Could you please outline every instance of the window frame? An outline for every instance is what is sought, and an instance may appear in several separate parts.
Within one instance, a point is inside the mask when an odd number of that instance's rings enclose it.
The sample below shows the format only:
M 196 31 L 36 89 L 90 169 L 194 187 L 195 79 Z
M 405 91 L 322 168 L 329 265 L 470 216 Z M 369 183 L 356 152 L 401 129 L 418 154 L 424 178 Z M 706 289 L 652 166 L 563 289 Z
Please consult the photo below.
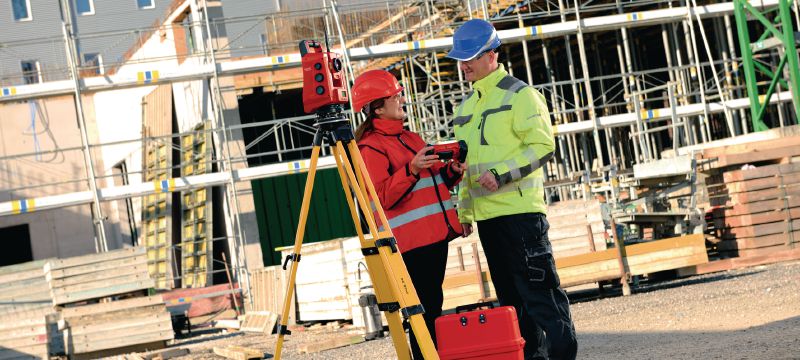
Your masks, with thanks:
M 142 0 L 134 0 L 136 4 L 136 8 L 139 10 L 155 9 L 155 0 L 147 0 L 151 3 L 150 4 L 149 6 L 143 6 L 145 7 L 140 6 L 140 1 Z
M 75 13 L 80 16 L 86 16 L 95 15 L 95 11 L 94 0 L 84 0 L 88 2 L 89 7 L 90 11 L 83 13 L 79 12 L 78 7 L 78 2 L 82 0 L 76 0 L 74 1 L 75 7 Z
M 39 60 L 20 60 L 20 69 L 22 70 L 22 74 L 23 84 L 28 85 L 42 83 L 43 81 L 41 69 L 41 65 Z M 26 74 L 23 65 L 27 63 L 31 63 L 34 67 L 33 71 Z M 27 79 L 30 76 L 36 77 L 34 82 L 28 82 Z
M 101 53 L 83 53 L 82 56 L 83 63 L 83 67 L 88 70 L 91 68 L 95 71 L 95 75 L 102 75 L 105 73 L 104 68 L 103 57 Z M 91 66 L 88 65 L 87 55 L 95 55 L 96 63 L 95 65 Z
M 32 11 L 30 3 L 30 0 L 12 0 L 10 1 L 11 5 L 12 17 L 15 22 L 23 22 L 32 21 L 33 19 Z M 27 17 L 23 18 L 17 18 L 17 14 L 15 13 L 15 9 L 14 5 L 15 1 L 23 1 L 25 5 L 27 13 Z

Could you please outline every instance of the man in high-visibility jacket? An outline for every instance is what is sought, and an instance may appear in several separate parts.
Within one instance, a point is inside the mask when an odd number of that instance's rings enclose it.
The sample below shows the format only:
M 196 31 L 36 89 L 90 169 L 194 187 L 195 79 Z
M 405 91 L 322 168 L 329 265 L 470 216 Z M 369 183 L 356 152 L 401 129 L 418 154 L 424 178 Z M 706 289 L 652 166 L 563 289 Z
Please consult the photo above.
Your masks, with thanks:
M 525 358 L 575 359 L 577 351 L 577 342 L 566 293 L 561 289 L 547 233 L 549 225 L 546 219 L 542 167 L 552 156 L 555 149 L 553 134 L 546 102 L 541 93 L 507 73 L 503 66 L 498 63 L 496 49 L 501 43 L 492 24 L 476 18 L 465 23 L 454 33 L 453 46 L 447 57 L 459 60 L 459 67 L 473 86 L 473 91 L 456 109 L 453 121 L 456 137 L 468 143 L 467 171 L 459 187 L 458 215 L 466 236 L 472 232 L 472 223 L 476 222 L 500 305 L 516 306 L 521 332 L 526 341 Z

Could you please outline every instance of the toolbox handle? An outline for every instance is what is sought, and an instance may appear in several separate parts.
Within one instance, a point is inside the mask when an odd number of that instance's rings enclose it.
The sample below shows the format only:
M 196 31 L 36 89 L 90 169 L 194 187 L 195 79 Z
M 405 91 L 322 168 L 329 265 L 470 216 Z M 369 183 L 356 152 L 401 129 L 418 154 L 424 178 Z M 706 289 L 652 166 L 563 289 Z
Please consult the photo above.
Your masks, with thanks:
M 484 302 L 466 305 L 458 306 L 456 308 L 456 313 L 458 313 L 475 310 L 479 308 L 488 307 L 488 308 L 493 309 L 494 307 L 494 303 L 490 301 L 491 302 Z

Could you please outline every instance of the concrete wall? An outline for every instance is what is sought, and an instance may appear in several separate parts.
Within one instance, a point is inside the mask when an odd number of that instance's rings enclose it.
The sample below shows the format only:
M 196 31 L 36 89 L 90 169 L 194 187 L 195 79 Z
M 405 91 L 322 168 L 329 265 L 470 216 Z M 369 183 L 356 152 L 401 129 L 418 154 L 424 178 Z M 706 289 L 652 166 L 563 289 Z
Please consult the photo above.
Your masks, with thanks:
M 75 180 L 85 177 L 84 160 L 81 150 L 66 150 L 70 148 L 80 148 L 81 141 L 72 95 L 25 102 L 0 104 L 0 157 L 4 158 L 0 163 L 0 202 L 88 190 L 88 183 L 83 181 L 66 184 L 15 190 L 24 187 Z M 34 259 L 74 256 L 94 252 L 95 246 L 90 205 L 58 209 L 31 213 L 0 217 L 0 228 L 23 224 L 29 225 Z M 55 153 L 36 155 L 38 142 L 38 151 L 61 150 Z M 15 158 L 6 157 L 31 153 L 35 155 Z M 87 103 L 91 108 L 91 99 L 85 99 Z M 13 242 L 12 238 L 3 241 Z

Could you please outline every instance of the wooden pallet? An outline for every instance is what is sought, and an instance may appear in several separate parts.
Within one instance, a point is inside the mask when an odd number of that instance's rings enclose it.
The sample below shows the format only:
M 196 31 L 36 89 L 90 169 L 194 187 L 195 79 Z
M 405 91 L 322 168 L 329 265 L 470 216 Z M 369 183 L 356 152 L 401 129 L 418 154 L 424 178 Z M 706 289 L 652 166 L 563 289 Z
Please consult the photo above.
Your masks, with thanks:
M 78 354 L 117 349 L 129 346 L 154 343 L 170 340 L 174 337 L 170 316 L 160 295 L 144 297 L 66 308 L 62 309 L 60 327 L 64 329 L 67 354 Z
M 136 247 L 102 253 L 49 261 L 45 266 L 46 277 L 49 284 L 54 305 L 61 305 L 122 294 L 153 288 L 155 284 L 148 274 L 147 267 L 147 259 L 144 247 Z
M 57 354 L 63 351 L 63 342 L 51 340 L 57 334 L 56 323 L 56 315 L 51 306 L 22 312 L 17 312 L 12 315 L 7 314 L 0 317 L 0 360 L 15 359 L 48 359 L 50 353 Z
M 0 318 L 5 314 L 10 314 L 42 308 L 52 308 L 52 302 L 50 294 L 50 290 L 45 276 L 44 267 L 48 260 L 39 260 L 0 268 L 0 311 Z

